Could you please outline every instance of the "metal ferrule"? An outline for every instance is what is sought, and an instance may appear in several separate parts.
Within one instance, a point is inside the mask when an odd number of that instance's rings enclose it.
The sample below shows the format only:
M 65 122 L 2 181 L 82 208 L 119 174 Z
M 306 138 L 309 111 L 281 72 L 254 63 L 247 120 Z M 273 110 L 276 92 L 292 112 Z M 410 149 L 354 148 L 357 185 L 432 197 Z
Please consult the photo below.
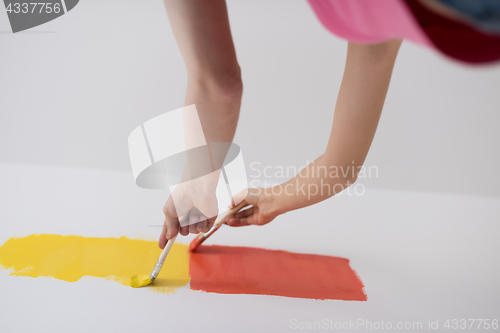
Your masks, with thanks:
M 158 261 L 155 267 L 151 273 L 149 274 L 151 281 L 154 281 L 157 277 L 163 265 L 163 263 L 161 263 Z

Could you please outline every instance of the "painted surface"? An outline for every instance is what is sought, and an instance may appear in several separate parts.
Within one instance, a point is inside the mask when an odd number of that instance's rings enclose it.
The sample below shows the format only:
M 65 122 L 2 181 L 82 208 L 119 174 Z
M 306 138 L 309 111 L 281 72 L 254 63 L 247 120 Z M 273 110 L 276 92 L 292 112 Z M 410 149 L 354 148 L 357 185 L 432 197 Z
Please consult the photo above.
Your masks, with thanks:
M 130 286 L 131 276 L 135 274 L 147 274 L 152 270 L 161 251 L 157 246 L 157 242 L 123 237 L 119 238 L 94 238 L 78 236 L 65 236 L 49 234 L 41 234 L 18 238 L 12 238 L 0 247 L 0 265 L 11 271 L 10 275 L 36 277 L 41 276 L 50 277 L 74 283 L 84 276 L 98 277 L 116 281 L 124 285 Z M 180 244 L 174 244 L 165 263 L 168 268 L 161 271 L 153 287 L 155 291 L 169 292 L 189 283 L 188 262 L 188 246 Z
M 259 294 L 318 299 L 332 299 L 366 301 L 367 297 L 363 289 L 363 284 L 356 274 L 349 266 L 349 260 L 342 258 L 318 255 L 291 253 L 291 252 L 241 247 L 211 246 L 201 246 L 197 251 L 191 254 L 190 263 L 191 289 L 218 293 L 233 294 Z
M 152 285 L 145 287 L 155 291 L 170 292 L 190 282 L 191 289 L 226 294 L 257 294 L 318 299 L 331 299 L 364 301 L 367 299 L 361 281 L 350 267 L 347 259 L 335 257 L 242 247 L 210 246 L 203 245 L 193 253 L 189 253 L 187 245 L 175 243 L 172 248 L 161 272 Z M 42 234 L 10 239 L 0 247 L 0 266 L 11 271 L 10 275 L 35 277 L 44 276 L 74 283 L 84 276 L 105 278 L 129 286 L 132 274 L 149 274 L 161 252 L 156 241 L 124 238 L 98 238 Z

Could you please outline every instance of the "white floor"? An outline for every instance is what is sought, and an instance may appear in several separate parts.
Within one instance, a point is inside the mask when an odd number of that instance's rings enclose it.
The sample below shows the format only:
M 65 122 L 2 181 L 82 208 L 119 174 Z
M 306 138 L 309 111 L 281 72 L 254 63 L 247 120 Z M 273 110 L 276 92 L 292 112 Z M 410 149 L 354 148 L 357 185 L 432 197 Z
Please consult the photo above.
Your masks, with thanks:
M 419 331 L 427 331 L 429 321 L 438 323 L 441 331 L 447 319 L 500 319 L 500 242 L 500 198 L 447 195 L 368 189 L 363 196 L 340 196 L 310 208 L 284 215 L 265 227 L 225 228 L 207 242 L 220 244 L 249 246 L 346 257 L 362 279 L 368 296 L 368 302 L 322 301 L 269 296 L 210 294 L 191 290 L 185 286 L 172 295 L 130 288 L 102 279 L 88 278 L 72 283 L 46 278 L 10 277 L 6 271 L 0 271 L 0 332 L 147 332 L 276 332 L 305 329 L 308 324 L 337 325 L 360 324 L 355 331 L 367 331 L 367 320 L 375 328 L 379 325 L 408 325 L 421 321 L 423 328 Z M 11 237 L 40 233 L 76 234 L 87 236 L 132 236 L 142 235 L 157 237 L 161 220 L 165 192 L 139 189 L 135 186 L 131 173 L 84 169 L 76 169 L 9 164 L 0 164 L 0 244 Z M 180 242 L 188 243 L 193 237 L 185 237 Z

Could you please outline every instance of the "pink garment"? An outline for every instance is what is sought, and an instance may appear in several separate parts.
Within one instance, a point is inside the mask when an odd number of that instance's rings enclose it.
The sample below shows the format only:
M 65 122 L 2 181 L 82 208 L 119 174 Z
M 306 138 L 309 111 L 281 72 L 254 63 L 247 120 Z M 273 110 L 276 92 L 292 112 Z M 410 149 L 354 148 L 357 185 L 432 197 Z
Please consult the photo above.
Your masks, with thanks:
M 432 43 L 429 39 L 416 20 L 410 10 L 403 1 L 399 0 L 307 0 L 321 22 L 329 31 L 338 36 L 347 40 L 359 43 L 377 43 L 395 38 L 401 38 L 409 40 L 425 46 L 434 47 Z

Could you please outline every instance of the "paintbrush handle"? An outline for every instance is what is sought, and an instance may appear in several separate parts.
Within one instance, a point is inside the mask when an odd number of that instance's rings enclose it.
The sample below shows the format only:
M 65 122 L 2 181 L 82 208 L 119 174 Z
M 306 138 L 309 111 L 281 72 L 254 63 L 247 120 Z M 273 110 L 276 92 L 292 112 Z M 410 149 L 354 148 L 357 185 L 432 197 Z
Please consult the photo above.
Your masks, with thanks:
M 238 205 L 218 216 L 213 226 L 207 233 L 203 234 L 203 233 L 199 234 L 197 238 L 196 247 L 200 245 L 209 237 L 222 226 L 223 222 L 227 217 L 236 213 L 242 208 L 246 206 L 248 204 L 244 201 L 243 201 L 238 204 Z
M 225 219 L 229 216 L 234 214 L 247 205 L 248 204 L 244 201 L 242 201 L 236 206 L 229 210 L 218 216 L 214 224 L 215 230 L 213 229 L 212 228 L 213 231 L 217 230 L 222 224 Z
M 169 240 L 168 241 L 165 247 L 160 255 L 157 263 L 163 265 L 174 242 L 175 242 L 177 235 L 175 237 Z M 183 223 L 187 218 L 189 214 L 190 213 L 187 213 L 179 219 L 179 224 Z
M 172 246 L 176 239 L 177 235 L 175 237 L 169 240 L 168 240 L 167 244 L 160 255 L 155 267 L 149 276 L 152 281 L 154 281 L 157 277 L 165 261 Z
M 165 247 L 159 257 L 158 262 L 158 263 L 163 264 L 165 261 L 172 246 L 176 239 L 177 235 L 175 237 L 169 240 L 168 241 Z

